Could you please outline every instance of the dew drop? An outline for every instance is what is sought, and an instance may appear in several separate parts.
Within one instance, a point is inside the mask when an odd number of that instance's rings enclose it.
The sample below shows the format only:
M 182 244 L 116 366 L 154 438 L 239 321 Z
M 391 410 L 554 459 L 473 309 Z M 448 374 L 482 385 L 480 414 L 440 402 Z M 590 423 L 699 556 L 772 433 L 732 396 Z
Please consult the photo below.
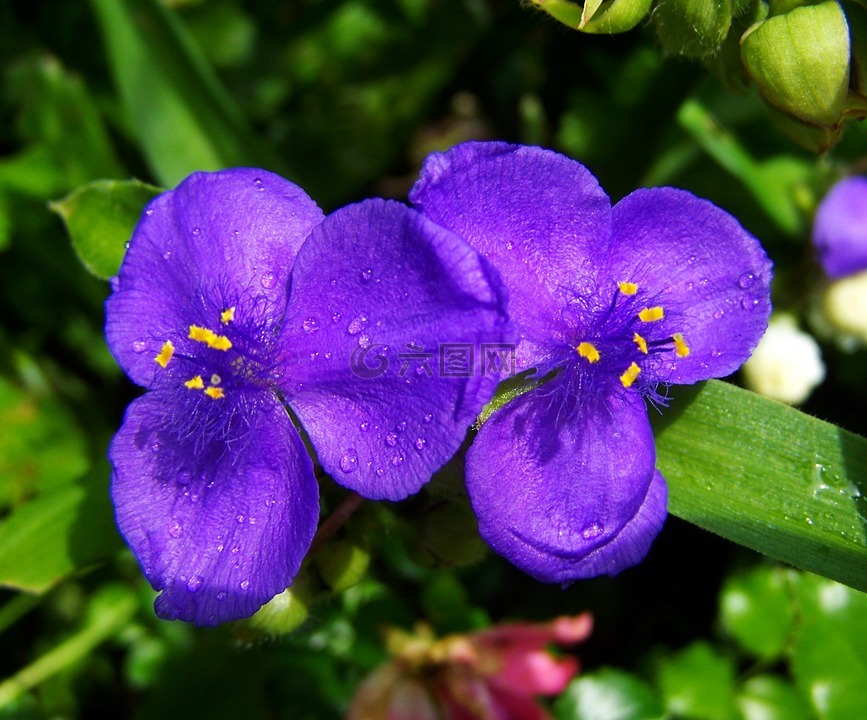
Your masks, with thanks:
M 150 217 L 154 214 L 154 210 L 152 208 L 148 208 L 145 212 L 145 215 L 149 217 Z
M 360 430 L 364 432 L 370 431 L 369 430 L 371 425 L 369 421 L 362 421 L 359 426 Z
M 216 595 L 216 599 L 221 602 L 223 601 L 227 598 L 227 594 L 225 591 L 221 591 Z
M 396 455 L 392 458 L 391 462 L 393 466 L 400 466 L 404 461 L 404 457 L 400 455 Z
M 168 250 L 164 252 L 162 256 L 164 260 L 168 261 L 170 259 L 171 255 L 172 254 L 170 250 Z
M 400 433 L 404 432 L 407 426 L 407 424 L 405 421 L 401 421 L 396 425 L 396 429 L 398 433 Z
M 373 271 L 371 268 L 367 268 L 361 271 L 361 282 L 368 282 L 372 279 L 373 275 Z
M 367 326 L 368 320 L 367 315 L 359 315 L 351 321 L 348 326 L 347 330 L 350 335 L 356 335 L 362 331 Z
M 259 178 L 254 178 L 253 183 L 256 188 L 259 192 L 264 192 L 264 186 L 263 181 Z
M 321 328 L 317 319 L 313 317 L 309 317 L 303 321 L 302 326 L 303 330 L 308 334 L 312 334 L 316 332 Z
M 341 317 L 341 313 L 337 312 L 335 312 L 331 317 L 332 322 L 335 323 L 339 322 L 339 321 Z
M 687 261 L 690 265 L 694 264 L 697 260 L 697 257 L 694 255 L 690 255 Z
M 741 275 L 737 283 L 740 288 L 745 289 L 752 287 L 755 283 L 756 277 L 751 273 L 748 272 Z
M 180 522 L 175 519 L 170 523 L 168 530 L 169 535 L 174 538 L 179 538 L 182 534 L 182 526 Z
M 231 550 L 231 553 L 236 555 L 238 554 L 240 550 L 240 546 L 235 545 Z
M 514 247 L 514 243 L 510 240 L 508 241 L 507 241 L 505 245 L 506 249 L 511 251 Z
M 426 445 L 426 440 L 420 437 L 415 440 L 414 444 L 416 448 L 416 449 L 420 451 L 424 449 Z
M 716 310 L 713 314 L 714 319 L 718 319 L 717 320 L 721 319 L 724 315 L 725 314 L 723 310 Z
M 345 473 L 349 474 L 357 470 L 359 460 L 357 451 L 353 448 L 347 448 L 340 457 L 339 464 L 340 469 Z
M 426 424 L 430 424 L 432 422 L 433 418 L 432 414 L 425 414 L 423 418 L 423 422 Z
M 124 244 L 124 248 L 127 250 L 128 250 L 130 246 L 130 242 L 128 241 L 127 240 Z
M 332 357 L 332 353 L 328 351 L 324 352 L 324 357 L 326 360 L 330 360 Z
M 604 526 L 598 522 L 592 522 L 581 530 L 582 537 L 586 540 L 591 540 L 600 536 L 604 531 Z
M 756 298 L 750 298 L 744 297 L 741 302 L 741 305 L 744 310 L 752 310 L 756 308 L 760 301 Z
M 219 543 L 216 547 L 217 552 L 223 552 L 224 548 L 225 547 L 223 543 Z
M 239 583 L 239 585 L 240 589 L 245 590 L 247 590 L 250 586 L 250 581 L 248 580 L 244 580 Z
M 147 344 L 145 341 L 137 340 L 132 343 L 132 348 L 133 352 L 139 354 L 143 352 L 147 349 Z
M 381 477 L 383 476 L 385 472 L 384 469 L 380 468 L 375 469 L 375 473 L 377 477 Z
M 151 446 L 151 451 L 155 453 L 159 451 L 160 449 L 160 443 L 158 442 L 153 442 Z
M 261 286 L 266 289 L 272 289 L 276 285 L 277 279 L 274 273 L 269 272 L 262 275 L 260 282 Z
M 189 497 L 191 502 L 194 503 L 198 503 L 200 499 L 200 495 L 199 494 L 194 492 L 195 493 L 191 493 Z
M 255 517 L 251 516 L 248 519 L 248 524 L 251 525 L 255 525 L 257 521 Z
M 691 292 L 694 288 L 694 282 L 690 281 L 688 281 L 685 285 L 686 290 Z
M 366 334 L 361 334 L 358 338 L 358 345 L 363 348 L 366 348 L 370 346 L 370 337 Z
M 266 497 L 265 503 L 264 503 L 266 507 L 272 507 L 276 504 L 276 500 L 272 497 L 268 497 L 267 499 Z
M 189 471 L 184 470 L 180 471 L 177 477 L 177 483 L 184 485 L 188 485 L 191 481 L 192 477 Z
M 200 228 L 196 227 L 194 229 L 193 227 L 192 233 L 194 236 L 198 236 L 200 233 Z
M 388 433 L 385 437 L 385 444 L 392 447 L 396 446 L 397 442 L 397 436 L 393 433 Z
M 245 516 L 242 514 L 240 514 L 236 516 L 236 521 L 239 523 L 243 523 L 245 520 Z
M 203 583 L 203 577 L 196 575 L 190 577 L 187 583 L 187 589 L 191 592 L 196 592 L 200 588 Z

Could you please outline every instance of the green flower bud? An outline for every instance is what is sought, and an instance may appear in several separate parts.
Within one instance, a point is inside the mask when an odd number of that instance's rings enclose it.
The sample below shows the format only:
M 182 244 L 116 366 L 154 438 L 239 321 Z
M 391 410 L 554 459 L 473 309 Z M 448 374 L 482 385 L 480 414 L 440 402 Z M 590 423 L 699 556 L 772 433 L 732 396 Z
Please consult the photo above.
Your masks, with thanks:
M 766 101 L 765 105 L 770 118 L 778 130 L 802 147 L 816 153 L 823 153 L 832 147 L 839 139 L 843 128 L 842 124 L 829 128 L 806 123 L 780 110 Z
M 730 29 L 733 13 L 732 0 L 660 0 L 653 16 L 656 23 L 658 38 L 664 49 L 670 53 L 693 58 L 704 58 L 717 52 Z
M 342 592 L 355 585 L 362 580 L 366 573 L 370 563 L 370 555 L 367 549 L 346 539 L 329 541 L 319 552 L 316 557 L 316 563 L 321 578 L 325 585 L 335 592 Z
M 269 636 L 278 636 L 287 634 L 298 628 L 308 616 L 313 594 L 306 579 L 303 575 L 298 575 L 291 587 L 276 596 L 258 610 L 247 622 L 251 628 Z
M 798 7 L 785 14 L 771 17 L 753 27 L 741 38 L 741 56 L 748 73 L 765 99 L 787 113 L 809 124 L 832 128 L 838 125 L 841 119 L 848 89 L 850 46 L 847 22 L 839 2 L 833 1 L 810 6 Z
M 586 0 L 583 6 L 568 0 L 531 0 L 529 1 L 565 25 L 583 32 L 597 34 L 615 34 L 625 32 L 635 27 L 650 11 L 652 0 Z
M 422 516 L 418 541 L 419 547 L 413 550 L 413 558 L 421 564 L 430 567 L 451 567 L 469 564 L 482 558 L 486 551 L 486 546 L 479 536 L 477 520 L 468 503 L 441 501 L 428 508 Z

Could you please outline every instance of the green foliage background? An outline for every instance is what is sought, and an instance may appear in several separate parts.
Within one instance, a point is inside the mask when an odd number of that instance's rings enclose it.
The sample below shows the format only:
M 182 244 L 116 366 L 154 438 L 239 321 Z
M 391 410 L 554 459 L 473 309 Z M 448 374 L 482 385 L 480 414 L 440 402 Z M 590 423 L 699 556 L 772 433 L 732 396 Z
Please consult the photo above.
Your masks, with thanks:
M 151 591 L 115 530 L 108 494 L 107 444 L 135 390 L 115 365 L 102 339 L 102 304 L 135 218 L 149 197 L 194 171 L 248 164 L 278 171 L 306 188 L 326 211 L 373 194 L 404 198 L 426 153 L 475 137 L 551 146 L 587 164 L 615 200 L 641 185 L 675 184 L 717 202 L 760 238 L 777 264 L 776 305 L 800 314 L 820 278 L 808 246 L 812 212 L 831 182 L 867 156 L 867 126 L 853 121 L 828 156 L 813 156 L 778 134 L 755 90 L 736 95 L 700 64 L 667 57 L 648 26 L 618 37 L 574 34 L 543 14 L 503 0 L 100 0 L 41 3 L 9 0 L 0 11 L 0 588 L 0 717 L 341 717 L 358 682 L 384 658 L 379 628 L 427 620 L 441 633 L 465 631 L 505 619 L 542 619 L 589 609 L 597 619 L 593 638 L 579 650 L 585 672 L 552 707 L 558 718 L 851 718 L 866 715 L 867 611 L 867 469 L 864 354 L 823 346 L 830 377 L 800 413 L 721 382 L 684 390 L 657 423 L 659 464 L 671 484 L 671 518 L 645 563 L 621 575 L 561 588 L 538 585 L 483 549 L 461 490 L 459 461 L 446 468 L 420 496 L 393 506 L 363 505 L 330 547 L 308 563 L 295 595 L 309 614 L 295 633 L 278 637 L 246 622 L 205 631 L 154 618 Z M 325 484 L 324 515 L 342 500 L 342 491 Z M 754 552 L 831 578 L 785 569 Z

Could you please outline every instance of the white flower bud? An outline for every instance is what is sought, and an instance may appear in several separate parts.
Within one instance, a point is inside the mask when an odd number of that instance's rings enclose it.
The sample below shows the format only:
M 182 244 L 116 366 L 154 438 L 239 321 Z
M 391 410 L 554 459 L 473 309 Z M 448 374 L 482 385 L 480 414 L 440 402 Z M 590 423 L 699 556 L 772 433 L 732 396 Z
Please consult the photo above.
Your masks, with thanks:
M 753 354 L 743 367 L 744 381 L 749 388 L 765 396 L 790 404 L 801 404 L 808 398 L 813 389 L 825 379 L 825 369 L 818 344 L 812 336 L 800 330 L 792 316 L 779 315 L 772 318 L 767 331 Z
M 827 324 L 832 330 L 847 336 L 849 340 L 856 340 L 858 344 L 867 344 L 867 270 L 830 282 L 823 292 L 821 302 L 822 315 Z

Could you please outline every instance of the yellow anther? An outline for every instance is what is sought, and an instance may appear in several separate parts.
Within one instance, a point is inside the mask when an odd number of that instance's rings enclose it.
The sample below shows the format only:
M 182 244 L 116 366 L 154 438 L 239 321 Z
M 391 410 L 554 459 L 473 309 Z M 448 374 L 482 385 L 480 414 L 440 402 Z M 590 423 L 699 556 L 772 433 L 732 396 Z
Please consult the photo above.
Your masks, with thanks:
M 642 336 L 636 332 L 633 336 L 633 340 L 636 344 L 641 352 L 644 354 L 648 354 L 648 348 L 646 340 Z
M 235 308 L 234 306 L 224 310 L 221 314 L 220 318 L 222 324 L 227 325 L 235 319 Z
M 682 333 L 676 333 L 671 337 L 675 345 L 675 351 L 677 356 L 683 358 L 689 356 L 690 350 L 685 342 Z
M 618 285 L 619 290 L 625 295 L 631 296 L 636 294 L 638 290 L 638 285 L 633 282 L 619 282 Z
M 215 400 L 224 398 L 224 392 L 222 388 L 214 387 L 209 387 L 204 390 L 204 394 Z
M 629 388 L 634 382 L 640 373 L 640 368 L 634 361 L 620 377 L 620 381 L 625 388 Z
M 165 368 L 173 356 L 174 352 L 174 347 L 172 341 L 166 341 L 163 345 L 159 354 L 153 359 L 163 368 Z
M 204 388 L 204 383 L 202 377 L 198 375 L 192 378 L 184 383 L 185 387 L 189 389 L 194 389 L 199 390 Z
M 664 311 L 662 307 L 658 306 L 651 307 L 642 309 L 638 314 L 639 319 L 644 322 L 652 322 L 660 320 L 664 317 Z
M 231 348 L 232 344 L 228 337 L 218 335 L 209 329 L 194 325 L 190 325 L 188 337 L 194 341 L 201 342 L 214 349 L 225 351 Z
M 593 344 L 585 341 L 580 343 L 576 348 L 579 355 L 580 356 L 586 359 L 591 363 L 599 362 L 600 354 Z

